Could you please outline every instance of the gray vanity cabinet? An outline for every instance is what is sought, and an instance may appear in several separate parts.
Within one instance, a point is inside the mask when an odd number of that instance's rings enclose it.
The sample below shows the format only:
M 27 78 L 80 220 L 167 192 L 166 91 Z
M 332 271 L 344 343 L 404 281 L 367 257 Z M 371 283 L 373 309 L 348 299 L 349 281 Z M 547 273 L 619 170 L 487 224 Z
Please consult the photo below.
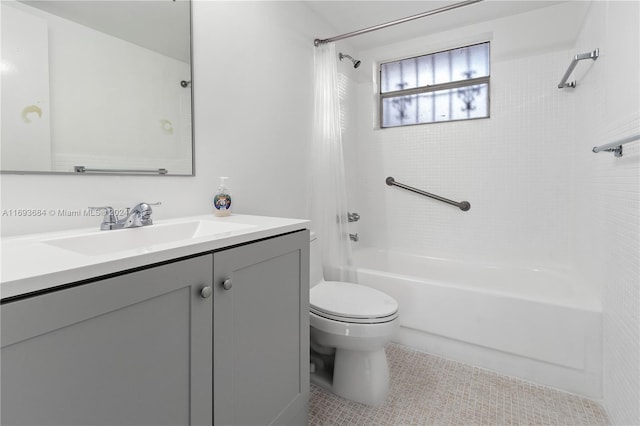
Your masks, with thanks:
M 304 230 L 158 265 L 153 265 L 6 301 L 0 308 L 1 330 L 1 390 L 0 425 L 172 425 L 226 425 L 307 424 L 309 387 L 309 313 L 309 232 Z
M 1 306 L 1 404 L 0 421 L 2 425 L 210 425 L 212 421 L 212 297 L 205 297 L 212 284 L 212 253 L 116 276 L 110 278 L 6 303 Z
M 226 425 L 307 424 L 309 385 L 309 284 L 309 231 L 301 231 L 271 239 L 257 242 L 214 253 L 214 425 Z

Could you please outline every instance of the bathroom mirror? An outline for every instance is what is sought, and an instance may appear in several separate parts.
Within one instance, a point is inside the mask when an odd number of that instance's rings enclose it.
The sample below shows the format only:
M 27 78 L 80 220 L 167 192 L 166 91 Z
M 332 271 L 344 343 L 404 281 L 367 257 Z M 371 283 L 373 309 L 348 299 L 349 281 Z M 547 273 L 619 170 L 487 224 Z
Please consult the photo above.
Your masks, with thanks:
M 69 0 L 18 1 L 4 0 L 0 3 L 2 45 L 0 170 L 4 173 L 35 173 L 193 175 L 192 77 L 191 64 L 191 5 L 189 0 Z

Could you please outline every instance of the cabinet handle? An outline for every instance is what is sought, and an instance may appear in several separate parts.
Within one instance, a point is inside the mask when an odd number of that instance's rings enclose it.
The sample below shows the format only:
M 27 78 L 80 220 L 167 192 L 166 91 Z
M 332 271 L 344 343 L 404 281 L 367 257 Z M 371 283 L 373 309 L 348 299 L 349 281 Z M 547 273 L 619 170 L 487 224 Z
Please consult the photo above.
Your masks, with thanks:
M 210 286 L 206 286 L 202 288 L 200 293 L 202 298 L 209 298 L 212 294 L 212 290 Z
M 232 287 L 232 282 L 230 278 L 229 278 L 225 280 L 222 285 L 225 290 L 230 290 Z

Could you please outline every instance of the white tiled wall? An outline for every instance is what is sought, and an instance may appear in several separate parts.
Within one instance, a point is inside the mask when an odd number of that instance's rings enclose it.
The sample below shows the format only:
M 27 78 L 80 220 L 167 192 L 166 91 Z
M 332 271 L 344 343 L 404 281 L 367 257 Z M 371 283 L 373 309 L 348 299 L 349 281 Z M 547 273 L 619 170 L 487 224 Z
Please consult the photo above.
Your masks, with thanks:
M 537 40 L 537 33 L 528 33 L 526 55 L 511 44 L 510 36 L 532 18 L 529 13 L 456 31 L 455 36 L 470 42 L 491 40 L 491 118 L 388 129 L 375 129 L 375 89 L 370 81 L 361 83 L 358 90 L 359 112 L 357 153 L 358 183 L 356 199 L 361 214 L 360 235 L 362 243 L 437 257 L 453 258 L 488 264 L 508 264 L 569 268 L 569 245 L 572 195 L 571 188 L 571 149 L 573 96 L 557 89 L 557 83 L 566 68 L 570 42 L 560 46 Z M 395 180 L 457 201 L 467 200 L 472 204 L 469 212 L 463 212 L 455 207 L 386 185 L 386 176 L 393 176 Z M 406 41 L 400 46 L 408 55 L 425 53 L 442 48 L 443 41 L 437 38 Z M 397 57 L 396 46 L 386 46 L 363 53 L 372 63 Z M 551 27 L 546 32 L 556 32 L 561 40 L 564 29 Z
M 580 85 L 575 89 L 576 107 L 575 111 L 577 136 L 572 142 L 573 159 L 576 176 L 573 186 L 575 195 L 572 250 L 574 263 L 584 280 L 591 280 L 600 291 L 603 303 L 603 391 L 604 403 L 613 424 L 640 425 L 640 141 L 625 145 L 623 158 L 616 158 L 610 153 L 592 154 L 591 147 L 640 133 L 640 59 L 639 2 L 593 2 L 575 48 L 578 53 L 600 47 L 600 58 L 592 64 L 580 68 L 576 74 Z

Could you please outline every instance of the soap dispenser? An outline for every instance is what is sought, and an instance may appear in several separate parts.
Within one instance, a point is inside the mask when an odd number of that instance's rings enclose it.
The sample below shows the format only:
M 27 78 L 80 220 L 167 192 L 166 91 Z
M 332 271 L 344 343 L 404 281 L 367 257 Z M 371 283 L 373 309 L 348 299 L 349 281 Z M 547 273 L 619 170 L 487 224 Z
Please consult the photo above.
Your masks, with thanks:
M 213 198 L 214 214 L 219 217 L 228 216 L 231 214 L 231 208 L 232 198 L 230 193 L 226 185 L 226 181 L 229 177 L 220 177 L 220 185 L 218 188 L 216 193 Z

